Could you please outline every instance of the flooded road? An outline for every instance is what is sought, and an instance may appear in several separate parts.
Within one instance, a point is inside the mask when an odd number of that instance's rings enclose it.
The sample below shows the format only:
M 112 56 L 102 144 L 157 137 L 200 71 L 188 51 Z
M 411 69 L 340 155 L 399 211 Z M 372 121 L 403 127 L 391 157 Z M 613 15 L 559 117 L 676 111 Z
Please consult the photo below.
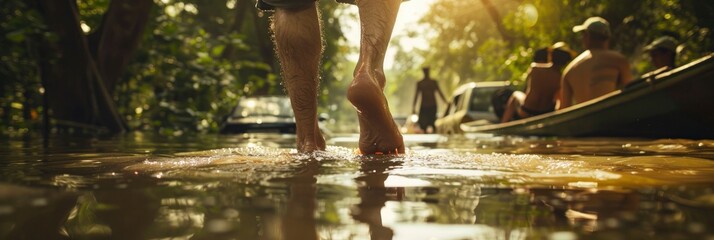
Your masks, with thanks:
M 357 135 L 336 135 L 328 140 L 328 151 L 311 154 L 294 153 L 294 135 L 253 134 L 222 136 L 210 135 L 171 138 L 135 133 L 113 138 L 54 138 L 46 149 L 38 139 L 0 139 L 0 239 L 506 239 L 714 239 L 714 140 L 587 139 L 502 137 L 476 134 L 448 137 L 437 135 L 406 135 L 407 154 L 398 156 L 362 156 L 355 154 Z

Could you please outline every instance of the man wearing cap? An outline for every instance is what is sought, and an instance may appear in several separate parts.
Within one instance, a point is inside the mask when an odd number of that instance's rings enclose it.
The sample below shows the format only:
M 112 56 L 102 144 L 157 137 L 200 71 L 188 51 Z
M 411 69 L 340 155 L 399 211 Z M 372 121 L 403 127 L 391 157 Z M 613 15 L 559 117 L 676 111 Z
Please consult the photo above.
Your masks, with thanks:
M 609 24 L 606 20 L 600 17 L 590 17 L 583 24 L 573 27 L 573 32 L 582 32 L 582 41 L 584 46 L 587 50 L 582 53 L 571 62 L 566 68 L 562 79 L 561 98 L 559 109 L 565 108 L 575 104 L 581 103 L 601 96 L 620 88 L 632 79 L 629 62 L 623 55 L 615 51 L 609 49 L 609 41 L 611 36 Z
M 676 40 L 672 37 L 668 36 L 664 36 L 656 39 L 651 43 L 644 48 L 644 51 L 648 53 L 655 68 L 658 69 L 666 67 L 668 69 L 672 69 L 675 67 L 676 49 L 677 45 Z

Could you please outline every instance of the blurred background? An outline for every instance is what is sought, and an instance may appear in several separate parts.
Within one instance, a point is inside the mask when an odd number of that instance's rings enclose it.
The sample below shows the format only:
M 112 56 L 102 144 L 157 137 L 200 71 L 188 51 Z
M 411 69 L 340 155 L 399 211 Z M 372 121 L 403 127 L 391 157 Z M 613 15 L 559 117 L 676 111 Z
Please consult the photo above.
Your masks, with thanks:
M 215 133 L 242 97 L 258 95 L 279 95 L 284 93 L 269 30 L 270 14 L 256 11 L 254 0 L 124 0 L 1 0 L 0 8 L 0 134 L 6 136 L 64 132 L 110 133 L 132 131 L 150 131 L 169 136 L 197 133 Z M 417 80 L 422 79 L 421 68 L 427 65 L 447 96 L 462 83 L 486 81 L 510 81 L 516 86 L 522 86 L 535 50 L 563 40 L 579 53 L 582 49 L 579 35 L 572 33 L 572 28 L 591 16 L 601 16 L 610 22 L 613 34 L 611 47 L 629 57 L 636 77 L 654 69 L 641 49 L 662 34 L 672 36 L 679 40 L 677 63 L 681 65 L 713 51 L 714 2 L 693 0 L 647 0 L 633 1 L 599 0 L 411 0 L 402 4 L 386 61 L 387 84 L 386 91 L 394 117 L 410 115 Z M 359 52 L 359 22 L 356 6 L 320 1 L 325 48 L 321 65 L 320 112 L 328 116 L 327 125 L 333 132 L 357 132 L 356 115 L 345 96 Z

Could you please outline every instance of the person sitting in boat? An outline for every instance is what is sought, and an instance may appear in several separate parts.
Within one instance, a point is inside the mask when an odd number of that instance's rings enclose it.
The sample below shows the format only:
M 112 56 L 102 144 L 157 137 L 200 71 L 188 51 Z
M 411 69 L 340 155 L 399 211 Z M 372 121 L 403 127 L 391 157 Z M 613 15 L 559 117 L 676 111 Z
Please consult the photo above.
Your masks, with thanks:
M 573 60 L 565 69 L 561 83 L 561 99 L 558 110 L 564 108 L 596 98 L 621 88 L 631 81 L 633 77 L 630 69 L 630 65 L 626 58 L 618 52 L 609 49 L 609 41 L 611 36 L 609 24 L 605 19 L 598 17 L 590 17 L 583 24 L 573 27 L 573 32 L 582 32 L 582 43 L 587 50 L 582 53 Z
M 565 43 L 560 42 L 550 47 L 536 51 L 534 57 L 534 61 L 529 68 L 526 80 L 526 92 L 516 91 L 510 96 L 503 115 L 500 122 L 506 122 L 534 116 L 550 112 L 555 110 L 557 95 L 560 88 L 561 72 L 566 65 L 573 59 L 575 53 L 569 49 Z
M 675 63 L 676 55 L 677 41 L 673 37 L 669 36 L 663 36 L 656 39 L 644 48 L 644 51 L 650 55 L 651 62 L 655 69 L 666 68 L 667 71 L 676 67 Z

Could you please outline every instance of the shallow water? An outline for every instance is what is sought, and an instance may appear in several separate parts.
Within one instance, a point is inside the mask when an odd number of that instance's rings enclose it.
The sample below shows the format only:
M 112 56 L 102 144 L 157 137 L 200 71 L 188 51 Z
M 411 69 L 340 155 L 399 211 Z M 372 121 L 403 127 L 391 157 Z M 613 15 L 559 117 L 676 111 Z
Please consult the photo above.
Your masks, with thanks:
M 355 154 L 357 135 L 340 135 L 331 137 L 327 151 L 313 154 L 296 154 L 293 149 L 294 136 L 262 134 L 219 136 L 211 135 L 171 138 L 136 133 L 112 138 L 53 138 L 47 148 L 37 139 L 0 139 L 0 239 L 507 239 L 714 239 L 714 140 L 583 139 L 502 137 L 474 134 L 449 138 L 437 135 L 405 135 L 408 152 L 400 156 L 360 156 Z

